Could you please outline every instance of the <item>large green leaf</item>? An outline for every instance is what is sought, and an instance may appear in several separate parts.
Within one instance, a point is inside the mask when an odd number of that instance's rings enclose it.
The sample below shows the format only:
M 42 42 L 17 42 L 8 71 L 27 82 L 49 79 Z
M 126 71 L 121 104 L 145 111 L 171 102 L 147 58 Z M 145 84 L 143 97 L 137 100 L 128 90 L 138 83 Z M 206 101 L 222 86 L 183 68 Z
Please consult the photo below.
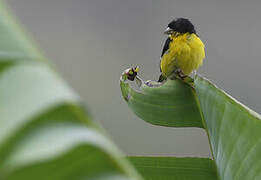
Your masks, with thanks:
M 243 105 L 226 93 L 218 88 L 206 79 L 197 76 L 195 83 L 196 83 L 196 89 L 206 124 L 214 156 L 221 179 L 228 180 L 248 180 L 261 179 L 261 159 L 260 161 L 261 153 L 261 116 L 255 112 Z
M 207 80 L 198 76 L 195 78 L 195 94 L 184 101 L 188 104 L 193 104 L 199 108 L 197 113 L 201 114 L 200 118 L 195 118 L 195 120 L 202 118 L 202 123 L 208 135 L 214 160 L 216 164 L 218 176 L 223 180 L 246 180 L 261 179 L 261 161 L 259 157 L 261 156 L 261 116 L 255 112 L 240 103 Z M 123 78 L 125 74 L 123 74 L 121 81 L 121 85 L 123 96 L 134 113 L 146 121 L 155 124 L 170 126 L 180 127 L 180 123 L 176 124 L 177 120 L 183 119 L 186 122 L 192 118 L 186 114 L 194 114 L 184 109 L 179 111 L 176 116 L 170 112 L 168 105 L 174 102 L 177 106 L 182 105 L 173 99 L 177 99 L 184 96 L 175 92 L 184 91 L 190 95 L 194 88 L 187 91 L 188 86 L 180 83 L 179 80 L 167 80 L 164 84 L 159 84 L 154 82 L 150 82 L 151 86 L 146 86 L 143 81 L 138 79 L 138 81 L 141 86 L 138 90 L 132 89 L 127 80 Z M 194 127 L 200 127 L 190 122 L 189 126 Z M 170 117 L 167 123 L 165 117 Z M 176 111 L 176 108 L 172 108 L 171 111 Z M 152 113 L 154 118 L 149 117 Z M 173 92 L 172 89 L 178 89 Z M 168 114 L 162 115 L 162 112 Z M 161 94 L 158 96 L 154 95 Z
M 217 180 L 216 169 L 214 162 L 210 159 L 206 158 L 189 158 L 164 157 L 128 157 L 139 172 L 141 173 L 146 180 L 174 180 L 172 179 L 179 180 Z
M 92 123 L 79 98 L 66 84 L 46 63 L 43 56 L 39 53 L 27 38 L 17 24 L 9 14 L 6 8 L 0 2 L 0 112 L 1 116 L 0 123 L 0 179 L 9 180 L 15 180 L 46 179 L 50 180 L 81 179 L 95 179 L 99 180 L 106 179 L 116 180 L 141 179 L 136 172 L 122 156 L 121 152 L 107 139 L 103 130 L 97 127 Z
M 140 79 L 136 77 L 138 88 L 135 89 L 130 86 L 129 81 L 124 77 L 126 70 L 121 77 L 120 84 L 122 91 L 123 96 L 126 101 L 128 105 L 134 113 L 142 119 L 152 124 L 164 126 L 177 127 L 203 127 L 202 121 L 195 96 L 194 91 L 190 86 L 178 80 L 174 81 L 168 81 L 163 84 L 153 82 L 145 83 Z

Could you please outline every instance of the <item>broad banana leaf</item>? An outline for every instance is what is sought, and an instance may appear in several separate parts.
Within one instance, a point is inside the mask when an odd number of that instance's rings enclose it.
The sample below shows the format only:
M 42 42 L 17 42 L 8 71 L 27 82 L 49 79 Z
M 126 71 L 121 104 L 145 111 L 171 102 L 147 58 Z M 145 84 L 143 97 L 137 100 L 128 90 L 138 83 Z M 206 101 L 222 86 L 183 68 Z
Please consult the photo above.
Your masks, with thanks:
M 261 116 L 257 113 L 245 106 L 204 78 L 197 77 L 195 82 L 196 86 L 196 90 L 200 104 L 201 109 L 204 116 L 204 120 L 206 123 L 206 128 L 208 132 L 212 150 L 215 161 L 216 162 L 220 179 L 229 180 L 257 180 L 261 179 Z
M 10 15 L 3 3 L 0 3 L 0 117 L 0 179 L 7 180 L 63 180 L 82 179 L 113 180 L 142 179 L 131 165 L 123 158 L 121 153 L 111 142 L 105 135 L 102 129 L 97 127 L 90 119 L 80 99 L 70 87 L 50 68 L 45 59 L 26 37 L 20 27 Z
M 214 161 L 216 165 L 218 178 L 222 180 L 248 180 L 261 179 L 261 116 L 236 100 L 208 80 L 199 76 L 196 76 L 193 89 L 179 80 L 168 80 L 161 84 L 155 82 L 151 82 L 144 83 L 140 78 L 136 77 L 139 88 L 133 88 L 125 76 L 128 71 L 126 69 L 121 78 L 121 87 L 123 96 L 132 111 L 142 119 L 152 124 L 174 127 L 203 127 L 207 132 Z M 189 98 L 183 98 L 186 93 Z M 189 108 L 184 108 L 184 104 L 186 104 Z
M 127 70 L 125 70 L 121 78 L 120 83 L 121 88 L 123 97 L 127 101 L 128 105 L 137 116 L 146 121 L 152 124 L 156 125 L 174 127 L 199 127 L 203 128 L 202 120 L 198 104 L 196 100 L 194 91 L 190 87 L 190 86 L 181 81 L 168 81 L 163 84 L 152 82 L 143 82 L 140 78 L 136 77 L 138 89 L 132 88 L 131 87 L 128 80 L 124 77 Z

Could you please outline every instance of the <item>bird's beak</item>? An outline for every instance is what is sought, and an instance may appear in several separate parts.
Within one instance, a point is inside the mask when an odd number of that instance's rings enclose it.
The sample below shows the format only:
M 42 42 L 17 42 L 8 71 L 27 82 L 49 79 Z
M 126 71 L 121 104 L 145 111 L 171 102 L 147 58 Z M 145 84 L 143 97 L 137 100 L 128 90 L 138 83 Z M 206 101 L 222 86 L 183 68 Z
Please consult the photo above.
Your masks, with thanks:
M 170 35 L 173 31 L 171 28 L 167 27 L 167 28 L 164 32 L 164 34 Z

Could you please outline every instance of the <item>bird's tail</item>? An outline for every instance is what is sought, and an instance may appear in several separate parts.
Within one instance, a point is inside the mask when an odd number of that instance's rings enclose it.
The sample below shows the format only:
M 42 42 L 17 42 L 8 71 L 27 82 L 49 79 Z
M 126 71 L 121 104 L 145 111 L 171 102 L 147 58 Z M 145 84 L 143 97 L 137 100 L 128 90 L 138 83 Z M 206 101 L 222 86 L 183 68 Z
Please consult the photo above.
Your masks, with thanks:
M 162 74 L 159 76 L 158 82 L 162 82 L 166 80 L 168 78 Z

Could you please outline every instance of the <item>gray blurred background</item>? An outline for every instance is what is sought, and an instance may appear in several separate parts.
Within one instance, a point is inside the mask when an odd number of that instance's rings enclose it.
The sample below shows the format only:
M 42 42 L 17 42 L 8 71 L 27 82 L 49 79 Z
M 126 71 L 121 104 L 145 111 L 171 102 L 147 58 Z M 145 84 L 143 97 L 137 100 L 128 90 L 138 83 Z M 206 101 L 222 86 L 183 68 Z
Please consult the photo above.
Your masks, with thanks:
M 9 0 L 8 3 L 23 24 L 55 66 L 57 70 L 80 95 L 88 105 L 94 119 L 104 127 L 118 146 L 126 153 L 132 155 L 165 155 L 188 156 L 209 156 L 208 140 L 204 131 L 196 128 L 170 128 L 153 126 L 137 118 L 128 108 L 121 96 L 119 85 L 119 78 L 123 70 L 134 65 L 140 65 L 142 79 L 156 79 L 159 74 L 159 59 L 162 47 L 166 37 L 163 32 L 167 24 L 175 17 L 185 17 L 190 18 L 196 27 L 199 35 L 206 45 L 206 57 L 205 62 L 199 73 L 204 75 L 233 96 L 256 111 L 261 113 L 261 74 L 260 69 L 261 33 L 261 1 L 257 0 L 181 0 L 162 0 L 158 1 L 146 0 Z

